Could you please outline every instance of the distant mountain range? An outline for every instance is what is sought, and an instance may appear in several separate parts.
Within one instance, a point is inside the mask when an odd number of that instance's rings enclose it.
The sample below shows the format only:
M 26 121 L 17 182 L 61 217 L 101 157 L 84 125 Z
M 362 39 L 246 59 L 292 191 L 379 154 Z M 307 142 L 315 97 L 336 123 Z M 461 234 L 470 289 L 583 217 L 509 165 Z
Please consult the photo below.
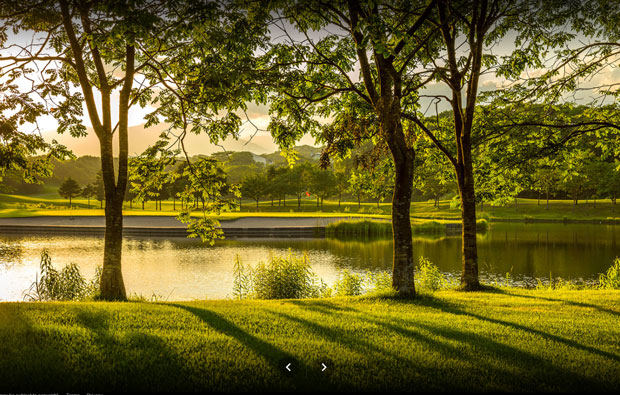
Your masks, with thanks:
M 271 153 L 278 150 L 278 146 L 274 142 L 271 136 L 265 132 L 260 132 L 253 136 L 244 135 L 237 140 L 231 137 L 216 145 L 211 143 L 208 136 L 191 134 L 187 135 L 184 142 L 189 155 L 210 154 L 221 151 L 246 151 L 261 155 Z M 55 139 L 60 143 L 65 145 L 78 156 L 90 155 L 95 156 L 100 156 L 99 143 L 92 129 L 88 128 L 88 136 L 81 138 L 74 138 L 66 134 L 60 135 L 53 131 L 43 132 L 47 140 Z M 143 124 L 129 127 L 129 141 L 130 155 L 138 155 L 155 142 L 161 134 L 169 128 L 169 124 L 162 123 L 145 129 Z M 300 145 L 315 146 L 314 141 L 309 135 L 300 140 Z M 114 152 L 118 152 L 116 145 Z

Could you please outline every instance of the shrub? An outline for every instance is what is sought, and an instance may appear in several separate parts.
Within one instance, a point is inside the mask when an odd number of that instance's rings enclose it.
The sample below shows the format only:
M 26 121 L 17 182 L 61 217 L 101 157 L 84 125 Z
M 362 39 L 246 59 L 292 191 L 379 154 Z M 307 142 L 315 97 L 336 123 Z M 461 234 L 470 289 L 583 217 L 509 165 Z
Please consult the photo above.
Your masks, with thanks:
M 367 271 L 367 283 L 371 286 L 373 291 L 380 291 L 391 290 L 393 289 L 392 284 L 392 274 L 388 271 L 383 271 L 375 272 Z
M 537 283 L 536 289 L 541 290 L 573 290 L 583 288 L 583 286 L 581 286 L 575 282 L 571 280 L 566 280 L 559 277 L 554 279 L 551 275 L 548 282 L 544 282 L 540 279 L 537 278 Z
M 250 297 L 252 289 L 252 275 L 251 268 L 247 268 L 248 272 L 246 274 L 246 269 L 241 260 L 240 256 L 238 254 L 235 256 L 235 260 L 233 268 L 234 277 L 233 286 L 233 297 L 236 299 L 244 299 Z
M 420 257 L 418 269 L 416 275 L 416 284 L 420 290 L 424 290 L 432 292 L 443 288 L 447 285 L 447 281 L 445 275 L 441 272 L 437 266 L 424 257 Z
M 461 205 L 461 203 L 459 197 L 460 196 L 454 196 L 451 200 L 449 205 L 450 209 L 460 209 Z
M 412 234 L 420 234 L 424 233 L 431 234 L 440 234 L 445 233 L 446 229 L 446 225 L 440 223 L 436 221 L 428 221 L 430 222 L 425 222 L 421 224 L 413 225 L 412 228 Z
M 340 271 L 338 280 L 334 286 L 335 294 L 338 296 L 354 296 L 361 295 L 363 290 L 363 286 L 365 282 L 365 275 L 353 273 L 346 269 L 341 271 Z
M 319 280 L 310 267 L 306 253 L 300 257 L 292 254 L 289 249 L 289 253 L 285 258 L 271 255 L 267 263 L 260 261 L 253 270 L 245 267 L 237 255 L 235 262 L 235 278 L 233 284 L 233 296 L 238 299 L 250 298 L 263 299 L 293 299 L 329 296 L 331 291 L 322 280 Z
M 390 236 L 392 233 L 392 226 L 390 222 L 384 221 L 371 221 L 367 220 L 357 221 L 353 221 L 341 220 L 327 225 L 326 230 L 326 235 L 331 236 Z
M 477 215 L 478 220 L 483 219 L 484 219 L 488 222 L 490 222 L 491 219 L 489 213 L 485 212 L 482 212 Z
M 604 289 L 620 289 L 620 258 L 616 258 L 612 266 L 608 269 L 606 273 L 599 275 L 599 288 Z
M 35 281 L 24 295 L 24 300 L 35 301 L 53 301 L 82 300 L 94 297 L 98 291 L 101 277 L 101 267 L 97 267 L 96 273 L 94 277 L 90 282 L 86 281 L 79 271 L 79 267 L 74 263 L 69 264 L 59 271 L 54 268 L 47 250 L 43 250 L 41 255 L 40 272 L 40 279 L 38 275 Z
M 484 232 L 488 230 L 489 228 L 489 223 L 487 219 L 481 218 L 483 219 L 478 219 L 476 223 L 476 228 L 478 232 Z

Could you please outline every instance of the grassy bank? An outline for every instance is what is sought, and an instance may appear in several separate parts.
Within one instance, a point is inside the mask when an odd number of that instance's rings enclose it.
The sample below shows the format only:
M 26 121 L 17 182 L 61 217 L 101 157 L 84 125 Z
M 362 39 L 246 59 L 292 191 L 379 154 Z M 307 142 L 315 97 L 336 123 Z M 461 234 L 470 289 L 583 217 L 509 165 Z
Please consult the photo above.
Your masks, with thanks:
M 304 390 L 349 389 L 384 390 L 389 388 L 409 391 L 462 389 L 493 391 L 589 391 L 617 389 L 620 385 L 620 291 L 533 291 L 505 289 L 482 293 L 463 293 L 443 291 L 408 302 L 385 297 L 338 298 L 326 300 L 244 301 L 215 301 L 164 303 L 0 303 L 0 391 L 52 391 L 175 390 Z M 293 361 L 294 373 L 285 372 L 284 365 Z M 321 362 L 329 367 L 321 373 Z
M 585 202 L 581 201 L 576 207 L 571 200 L 551 200 L 548 211 L 543 200 L 539 205 L 537 199 L 518 199 L 517 204 L 511 203 L 504 207 L 493 207 L 487 204 L 482 207 L 477 206 L 478 216 L 494 220 L 553 220 L 557 221 L 572 220 L 615 220 L 620 221 L 620 207 L 613 213 L 611 209 L 610 199 Z M 271 201 L 260 202 L 258 209 L 254 202 L 244 201 L 239 211 L 221 214 L 220 219 L 231 219 L 248 216 L 339 216 L 365 218 L 376 217 L 390 219 L 391 204 L 362 203 L 360 207 L 356 202 L 342 202 L 339 206 L 337 201 L 325 201 L 322 207 L 317 207 L 314 198 L 303 198 L 299 210 L 296 199 L 287 199 L 286 206 L 277 204 L 277 200 L 272 207 Z M 52 193 L 28 196 L 0 194 L 0 217 L 16 217 L 58 215 L 104 215 L 98 201 L 92 200 L 89 207 L 86 199 L 73 199 L 73 209 L 68 209 L 68 201 L 60 198 Z M 450 201 L 440 201 L 438 208 L 431 202 L 414 202 L 411 206 L 411 215 L 413 219 L 431 219 L 439 222 L 460 220 L 460 208 L 451 206 Z M 160 215 L 171 216 L 179 214 L 180 202 L 162 201 L 162 210 L 155 210 L 155 202 L 147 202 L 143 211 L 141 203 L 133 202 L 131 209 L 129 202 L 125 203 L 124 215 Z
M 392 227 L 391 222 L 386 221 L 358 220 L 343 220 L 337 222 L 331 223 L 327 225 L 325 230 L 327 236 L 358 236 L 371 237 L 392 236 Z M 440 222 L 436 221 L 414 221 L 412 224 L 412 234 L 433 234 L 442 235 L 448 232 L 445 221 Z M 487 219 L 481 219 L 477 221 L 477 232 L 486 232 L 489 227 Z M 457 226 L 456 230 L 461 229 Z

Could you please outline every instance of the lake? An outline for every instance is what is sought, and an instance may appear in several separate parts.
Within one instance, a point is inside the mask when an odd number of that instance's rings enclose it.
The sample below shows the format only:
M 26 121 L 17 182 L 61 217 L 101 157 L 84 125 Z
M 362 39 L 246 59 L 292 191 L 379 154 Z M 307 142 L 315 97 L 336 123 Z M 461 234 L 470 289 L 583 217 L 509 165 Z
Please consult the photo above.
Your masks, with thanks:
M 149 298 L 154 294 L 168 300 L 215 299 L 230 297 L 233 283 L 233 263 L 237 253 L 245 264 L 254 264 L 272 254 L 279 255 L 286 254 L 289 248 L 296 254 L 307 252 L 314 272 L 330 286 L 337 278 L 339 269 L 347 269 L 359 272 L 391 269 L 392 240 L 292 239 L 242 239 L 220 241 L 213 247 L 202 244 L 199 240 L 180 238 L 147 238 L 127 237 L 124 242 L 123 271 L 127 292 Z M 611 265 L 614 259 L 620 255 L 620 226 L 569 224 L 528 224 L 494 223 L 489 231 L 478 236 L 480 277 L 488 281 L 505 278 L 507 271 L 520 285 L 524 282 L 533 283 L 535 278 L 561 277 L 565 279 L 594 280 Z M 97 266 L 102 263 L 103 237 L 93 236 L 0 235 L 0 301 L 23 301 L 23 292 L 30 286 L 39 270 L 40 255 L 43 248 L 48 250 L 57 269 L 70 262 L 76 262 L 85 276 L 91 279 Z M 460 257 L 461 243 L 460 236 L 431 237 L 414 237 L 415 255 L 427 257 L 449 276 L 458 276 L 461 268 Z

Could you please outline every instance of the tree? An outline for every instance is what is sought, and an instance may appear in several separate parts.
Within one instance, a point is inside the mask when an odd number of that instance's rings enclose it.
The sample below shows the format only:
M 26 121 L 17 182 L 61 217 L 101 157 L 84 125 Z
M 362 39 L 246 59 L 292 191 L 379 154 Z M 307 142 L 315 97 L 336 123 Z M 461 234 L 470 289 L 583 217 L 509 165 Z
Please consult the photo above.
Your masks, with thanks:
M 346 192 L 349 185 L 348 180 L 349 182 L 350 173 L 347 168 L 343 165 L 343 161 L 336 162 L 334 174 L 335 180 L 335 188 L 338 194 L 338 206 L 340 209 L 342 198 L 342 194 Z
M 71 178 L 67 178 L 62 184 L 59 189 L 58 192 L 60 196 L 66 199 L 69 199 L 69 207 L 72 208 L 71 204 L 72 198 L 79 197 L 82 193 L 82 188 L 78 185 L 76 181 Z
M 301 210 L 301 200 L 303 196 L 305 196 L 309 189 L 311 169 L 311 167 L 307 162 L 295 164 L 286 174 L 285 182 L 287 193 L 297 196 L 298 206 L 298 211 Z
M 121 268 L 123 218 L 122 211 L 123 201 L 128 184 L 128 123 L 130 107 L 152 105 L 157 109 L 147 117 L 147 127 L 165 119 L 182 131 L 176 142 L 182 146 L 186 132 L 207 132 L 214 143 L 231 131 L 238 132 L 239 117 L 229 112 L 219 121 L 217 116 L 235 100 L 243 104 L 251 93 L 247 88 L 247 79 L 241 78 L 240 71 L 249 69 L 229 60 L 235 58 L 250 59 L 261 34 L 245 22 L 241 14 L 230 11 L 229 3 L 155 0 L 146 2 L 127 0 L 116 2 L 93 2 L 78 0 L 61 0 L 57 2 L 43 2 L 35 0 L 5 0 L 0 5 L 0 16 L 3 21 L 0 37 L 4 38 L 7 29 L 34 34 L 28 47 L 13 53 L 14 43 L 1 48 L 2 73 L 18 74 L 31 81 L 42 80 L 33 90 L 48 104 L 53 105 L 53 114 L 59 123 L 59 132 L 67 131 L 77 138 L 87 132 L 81 120 L 83 103 L 101 149 L 102 178 L 104 183 L 106 224 L 100 297 L 107 300 L 125 300 L 126 294 Z M 218 222 L 184 215 L 180 219 L 191 222 L 188 232 L 197 236 L 196 226 L 211 226 Z M 113 141 L 118 140 L 118 165 L 114 165 Z M 114 112 L 111 105 L 118 94 L 118 111 Z M 30 67 L 38 62 L 46 62 L 46 67 Z M 94 92 L 100 93 L 101 100 L 98 104 Z M 116 112 L 119 116 L 116 123 L 113 116 Z
M 587 169 L 591 155 L 590 151 L 584 150 L 576 150 L 567 155 L 568 157 L 565 161 L 565 167 L 562 173 L 560 187 L 573 199 L 573 212 L 579 200 L 586 190 L 589 182 L 587 176 Z
M 560 180 L 560 173 L 553 163 L 548 165 L 540 168 L 534 173 L 534 182 L 533 186 L 535 190 L 545 194 L 546 200 L 546 210 L 550 209 L 549 208 L 549 196 L 557 190 L 559 186 Z
M 96 196 L 97 194 L 97 186 L 94 184 L 87 184 L 82 190 L 80 196 L 84 197 L 88 199 L 88 208 L 90 208 L 90 200 L 91 198 Z
M 421 47 L 439 29 L 429 20 L 438 2 L 433 0 L 425 4 L 408 4 L 394 8 L 390 2 L 324 1 L 269 2 L 274 19 L 272 26 L 283 30 L 274 34 L 283 37 L 276 41 L 263 59 L 265 75 L 273 88 L 271 111 L 272 117 L 269 128 L 277 143 L 284 148 L 291 148 L 304 133 L 311 133 L 327 144 L 325 155 L 344 155 L 357 143 L 378 138 L 389 148 L 395 168 L 395 179 L 392 202 L 393 252 L 393 286 L 401 296 L 415 297 L 413 250 L 410 211 L 415 153 L 413 147 L 413 129 L 403 125 L 402 110 L 415 105 L 421 80 L 415 71 L 415 58 L 422 56 Z M 334 117 L 330 125 L 324 127 L 315 117 Z M 360 71 L 360 82 L 353 80 L 351 74 L 358 66 Z M 311 32 L 327 27 L 318 36 Z M 294 39 L 301 36 L 303 40 Z
M 249 197 L 256 201 L 256 208 L 258 212 L 260 199 L 266 195 L 268 188 L 268 180 L 264 175 L 260 174 L 246 176 L 242 182 L 241 187 L 241 192 L 242 196 Z
M 103 203 L 105 199 L 105 189 L 103 181 L 102 173 L 98 171 L 96 178 L 96 183 L 95 181 L 96 189 L 96 199 L 100 201 L 100 208 L 103 209 Z
M 323 199 L 334 195 L 336 184 L 336 180 L 333 172 L 329 169 L 321 169 L 317 167 L 312 167 L 309 173 L 309 189 L 317 198 L 317 206 L 323 207 Z
M 69 131 L 75 137 L 82 136 L 87 132 L 81 120 L 83 102 L 86 107 L 89 118 L 101 147 L 102 176 L 105 192 L 106 208 L 106 224 L 101 285 L 101 298 L 110 300 L 127 299 L 121 269 L 122 233 L 123 227 L 122 204 L 127 184 L 128 138 L 128 116 L 130 107 L 143 99 L 142 90 L 133 87 L 137 71 L 146 67 L 147 61 L 143 58 L 141 49 L 157 47 L 153 33 L 163 31 L 170 20 L 165 17 L 161 4 L 146 6 L 137 2 L 111 3 L 62 0 L 58 2 L 20 1 L 4 1 L 0 13 L 7 27 L 33 34 L 33 43 L 38 42 L 37 37 L 43 37 L 39 44 L 17 55 L 1 58 L 9 62 L 8 66 L 16 69 L 25 76 L 33 72 L 27 67 L 34 62 L 50 62 L 41 75 L 43 82 L 37 91 L 44 100 L 60 99 L 53 114 L 59 123 L 59 132 Z M 115 126 L 112 117 L 112 96 L 116 91 L 119 96 L 118 121 Z M 114 168 L 113 136 L 119 137 L 118 168 Z M 94 90 L 100 91 L 101 99 L 100 107 L 96 103 Z M 69 85 L 79 88 L 79 92 L 73 91 Z M 120 69 L 125 73 L 119 78 Z
M 175 171 L 178 175 L 177 177 L 173 177 L 173 179 L 169 185 L 169 193 L 173 200 L 173 210 L 176 211 L 176 201 L 180 195 L 186 188 L 188 182 L 186 178 L 182 177 L 183 171 L 186 166 L 186 162 L 181 162 L 176 167 Z
M 357 197 L 358 205 L 358 211 L 361 207 L 361 195 L 372 189 L 372 181 L 369 173 L 364 171 L 353 171 L 349 180 L 349 190 L 353 195 Z

